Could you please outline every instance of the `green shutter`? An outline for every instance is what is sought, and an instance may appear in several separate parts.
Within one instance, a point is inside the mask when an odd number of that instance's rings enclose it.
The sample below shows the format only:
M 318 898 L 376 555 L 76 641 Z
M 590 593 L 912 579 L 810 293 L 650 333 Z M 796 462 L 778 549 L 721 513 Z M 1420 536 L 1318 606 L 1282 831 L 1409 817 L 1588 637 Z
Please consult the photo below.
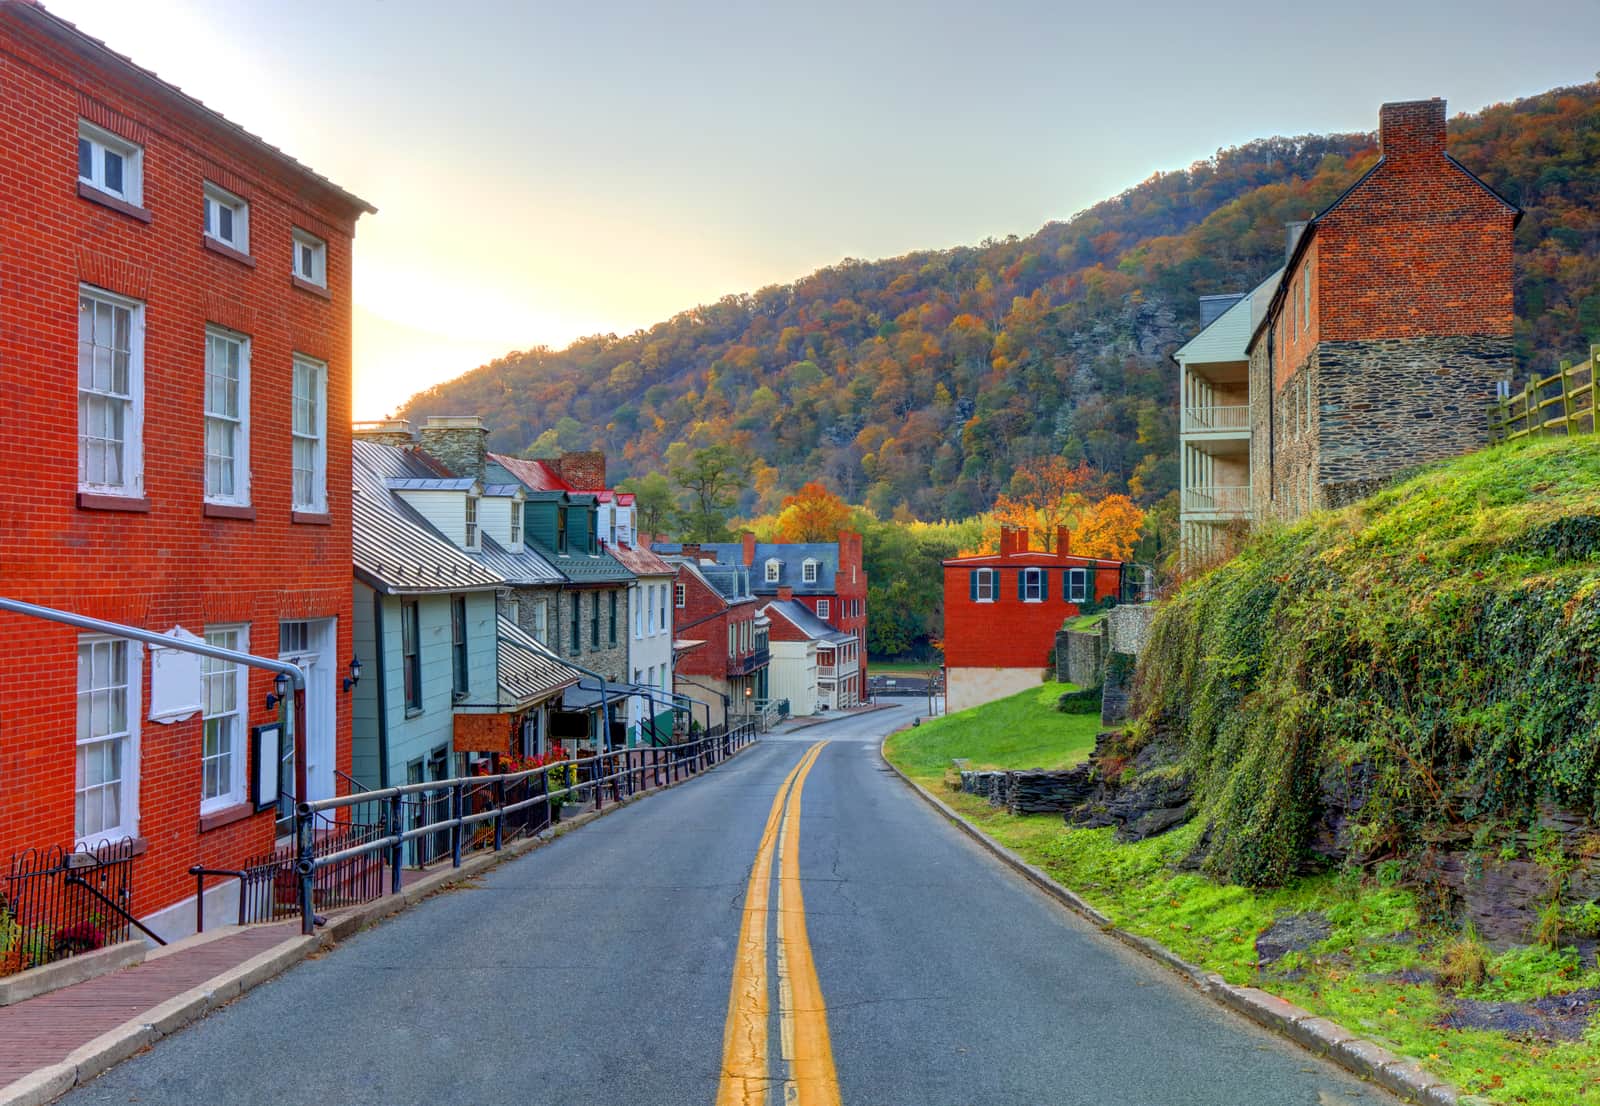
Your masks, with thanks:
M 969 571 L 969 597 L 971 601 L 976 602 L 978 597 L 978 576 L 982 569 L 975 569 Z
M 1047 570 L 1041 569 L 1039 572 L 1039 576 L 1041 592 L 1040 599 L 1044 601 L 1048 600 L 1048 574 Z
M 1017 595 L 1019 600 L 1025 599 L 1025 570 L 1018 570 L 1017 575 Z

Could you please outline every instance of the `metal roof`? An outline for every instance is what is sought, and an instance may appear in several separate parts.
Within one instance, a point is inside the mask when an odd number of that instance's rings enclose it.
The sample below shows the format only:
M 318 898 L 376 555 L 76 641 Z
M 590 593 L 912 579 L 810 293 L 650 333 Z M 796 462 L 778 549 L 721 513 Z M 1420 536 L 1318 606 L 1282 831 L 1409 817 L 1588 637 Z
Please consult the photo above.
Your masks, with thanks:
M 837 542 L 812 542 L 808 543 L 756 543 L 753 562 L 748 566 L 744 565 L 743 543 L 700 543 L 701 554 L 714 557 L 718 566 L 749 567 L 751 594 L 775 595 L 779 586 L 792 587 L 797 594 L 834 594 L 837 590 L 836 578 L 839 566 L 839 546 Z M 651 548 L 663 555 L 682 553 L 682 543 L 656 543 Z M 767 581 L 765 566 L 770 559 L 779 563 L 779 572 L 777 581 Z M 810 582 L 804 580 L 804 563 L 808 560 L 816 562 L 816 579 Z
M 551 698 L 576 684 L 582 674 L 558 660 L 514 622 L 504 616 L 497 616 L 498 676 L 501 705 L 526 706 Z
M 483 490 L 484 496 L 497 498 L 504 497 L 514 497 L 523 493 L 522 485 L 515 483 L 495 483 L 486 485 Z
M 762 610 L 766 613 L 782 617 L 811 639 L 836 644 L 842 644 L 855 640 L 856 635 L 834 629 L 803 604 L 793 600 L 768 603 Z
M 490 569 L 500 574 L 511 584 L 524 586 L 547 585 L 561 585 L 567 578 L 530 544 L 525 544 L 522 552 L 512 552 L 501 545 L 492 536 L 480 531 L 480 551 L 475 554 L 468 554 Z
M 637 576 L 675 576 L 675 566 L 668 563 L 650 549 L 640 546 L 631 546 L 626 543 L 619 542 L 615 544 L 607 544 L 606 549 L 625 567 Z
M 384 482 L 389 489 L 399 491 L 468 491 L 478 486 L 477 481 L 469 477 L 450 478 L 430 477 L 389 478 Z
M 356 439 L 352 444 L 352 559 L 356 574 L 376 589 L 389 594 L 476 591 L 506 586 L 505 580 L 450 542 L 389 488 L 389 481 L 410 477 L 412 462 L 404 449 Z
M 511 457 L 491 452 L 487 456 L 489 461 L 498 466 L 514 479 L 519 481 L 532 490 L 569 492 L 575 490 L 550 467 L 542 461 Z
M 1253 327 L 1255 305 L 1262 296 L 1271 297 L 1285 271 L 1279 268 L 1248 293 L 1242 295 L 1227 309 L 1171 355 L 1173 360 L 1181 364 L 1212 364 L 1248 361 L 1247 347 Z

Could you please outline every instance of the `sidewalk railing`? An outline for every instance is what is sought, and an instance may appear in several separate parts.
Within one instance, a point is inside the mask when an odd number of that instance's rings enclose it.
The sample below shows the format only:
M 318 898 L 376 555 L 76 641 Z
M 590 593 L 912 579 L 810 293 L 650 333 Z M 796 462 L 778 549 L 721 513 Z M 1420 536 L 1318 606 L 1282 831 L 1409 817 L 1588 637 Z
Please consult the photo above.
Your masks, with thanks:
M 507 841 L 542 830 L 558 819 L 560 807 L 577 802 L 601 810 L 608 797 L 613 801 L 708 770 L 759 738 L 758 727 L 747 723 L 684 744 L 613 750 L 513 772 L 423 782 L 300 803 L 296 805 L 295 872 L 303 933 L 311 934 L 319 922 L 318 908 L 377 898 L 383 891 L 383 880 L 358 880 L 354 888 L 336 882 L 330 898 L 327 872 L 370 871 L 388 866 L 388 892 L 400 893 L 409 843 L 430 839 L 459 867 L 465 854 L 478 849 L 501 850 Z M 350 824 L 339 820 L 346 808 L 369 809 L 385 809 L 377 831 L 342 847 L 319 847 L 318 828 Z
M 129 914 L 134 841 L 127 837 L 93 847 L 28 849 L 16 854 L 0 887 L 0 977 L 127 940 L 134 926 L 159 943 L 164 943 Z

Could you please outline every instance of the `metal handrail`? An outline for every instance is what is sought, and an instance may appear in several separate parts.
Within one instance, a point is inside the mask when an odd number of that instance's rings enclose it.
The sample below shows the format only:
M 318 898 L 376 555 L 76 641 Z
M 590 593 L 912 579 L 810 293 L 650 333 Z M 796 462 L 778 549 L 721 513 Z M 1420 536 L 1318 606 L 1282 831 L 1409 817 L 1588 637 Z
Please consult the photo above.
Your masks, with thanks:
M 428 781 L 296 803 L 297 820 L 303 828 L 325 812 L 367 803 L 388 803 L 392 832 L 331 853 L 314 855 L 308 834 L 301 834 L 295 869 L 300 879 L 303 929 L 313 932 L 319 917 L 314 913 L 312 886 L 317 871 L 373 854 L 388 853 L 393 891 L 400 889 L 403 846 L 409 841 L 449 832 L 452 867 L 461 867 L 465 830 L 494 820 L 494 851 L 503 848 L 505 817 L 540 803 L 551 804 L 592 787 L 595 811 L 603 808 L 606 785 L 610 784 L 617 800 L 647 788 L 650 775 L 660 785 L 710 768 L 759 738 L 759 727 L 751 722 L 687 743 L 649 748 L 652 754 L 666 748 L 671 757 L 654 756 L 646 765 L 644 747 L 599 752 L 512 772 Z M 409 796 L 430 791 L 436 798 L 441 790 L 449 793 L 450 816 L 404 830 L 397 811 Z M 506 787 L 537 776 L 544 781 L 538 794 L 507 803 Z M 494 801 L 485 809 L 468 812 L 466 800 L 492 792 Z M 551 790 L 549 773 L 559 770 L 566 779 L 577 769 L 578 780 Z M 205 874 L 230 875 L 226 870 L 190 869 L 202 882 Z M 606 773 L 608 758 L 617 767 Z

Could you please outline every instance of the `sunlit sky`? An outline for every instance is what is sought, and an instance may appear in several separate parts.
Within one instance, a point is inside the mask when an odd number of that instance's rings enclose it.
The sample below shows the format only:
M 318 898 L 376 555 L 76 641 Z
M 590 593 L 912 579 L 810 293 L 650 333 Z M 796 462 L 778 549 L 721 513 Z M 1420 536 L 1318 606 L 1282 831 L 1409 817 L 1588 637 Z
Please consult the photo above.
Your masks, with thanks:
M 1148 177 L 1266 134 L 1374 130 L 1380 101 L 1444 95 L 1452 113 L 1595 77 L 1600 10 L 1597 0 L 1544 0 L 1520 7 L 1500 0 L 1349 0 L 1336 6 L 1283 3 L 1023 0 L 685 3 L 368 0 L 45 0 L 46 6 L 379 207 L 358 225 L 355 274 L 355 417 L 382 417 L 413 393 L 507 352 L 599 332 L 626 333 L 722 295 L 789 281 L 845 257 L 873 258 L 1033 231 Z

